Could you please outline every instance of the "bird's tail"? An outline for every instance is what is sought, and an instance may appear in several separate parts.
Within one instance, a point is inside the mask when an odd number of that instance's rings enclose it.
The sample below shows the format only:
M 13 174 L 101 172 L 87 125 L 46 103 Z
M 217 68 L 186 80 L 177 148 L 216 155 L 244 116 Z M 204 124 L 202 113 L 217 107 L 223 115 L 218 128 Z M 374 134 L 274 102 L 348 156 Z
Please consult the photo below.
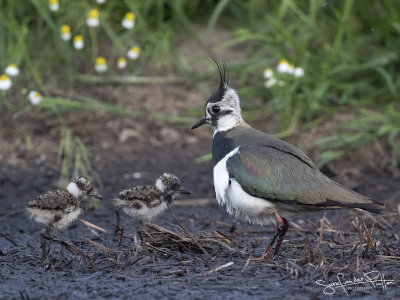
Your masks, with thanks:
M 337 183 L 336 182 L 336 187 L 330 191 L 331 196 L 327 202 L 331 205 L 336 205 L 340 207 L 348 208 L 352 208 L 359 209 L 375 213 L 381 213 L 385 208 L 384 204 L 375 200 L 362 195 L 351 190 Z

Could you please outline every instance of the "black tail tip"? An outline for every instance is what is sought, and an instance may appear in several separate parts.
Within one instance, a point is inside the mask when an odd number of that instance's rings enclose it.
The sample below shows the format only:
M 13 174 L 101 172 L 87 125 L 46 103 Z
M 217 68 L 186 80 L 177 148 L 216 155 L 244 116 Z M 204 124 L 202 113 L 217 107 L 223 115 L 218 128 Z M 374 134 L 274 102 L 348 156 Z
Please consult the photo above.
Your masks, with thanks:
M 366 203 L 358 206 L 358 208 L 359 208 L 366 211 L 376 213 L 382 213 L 385 209 L 385 204 L 382 203 L 377 201 L 374 201 L 370 203 Z

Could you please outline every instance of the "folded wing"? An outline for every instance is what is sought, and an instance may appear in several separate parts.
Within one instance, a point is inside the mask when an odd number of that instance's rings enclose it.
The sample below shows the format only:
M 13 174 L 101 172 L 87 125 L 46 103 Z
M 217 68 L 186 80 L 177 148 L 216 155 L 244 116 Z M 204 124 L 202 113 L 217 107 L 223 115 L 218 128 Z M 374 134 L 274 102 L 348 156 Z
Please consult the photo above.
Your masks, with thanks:
M 307 160 L 272 146 L 248 145 L 250 146 L 240 147 L 239 151 L 227 161 L 227 166 L 230 177 L 239 182 L 244 190 L 251 195 L 273 201 L 281 201 L 288 202 L 292 201 L 297 204 L 317 206 L 324 208 L 346 207 L 359 208 L 370 211 L 377 212 L 383 209 L 383 205 L 369 198 L 352 191 L 337 183 L 331 180 L 316 169 L 307 156 Z

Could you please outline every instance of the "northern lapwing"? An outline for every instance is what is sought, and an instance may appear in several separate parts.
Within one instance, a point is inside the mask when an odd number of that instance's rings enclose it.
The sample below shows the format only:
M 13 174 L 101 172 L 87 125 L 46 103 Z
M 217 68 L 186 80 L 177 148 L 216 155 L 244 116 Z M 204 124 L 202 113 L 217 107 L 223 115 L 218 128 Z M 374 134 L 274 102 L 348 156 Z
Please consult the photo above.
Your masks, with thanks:
M 220 205 L 225 205 L 229 214 L 239 217 L 253 224 L 265 225 L 276 219 L 277 225 L 276 231 L 264 253 L 263 258 L 267 259 L 275 241 L 278 237 L 274 255 L 277 254 L 289 225 L 286 218 L 297 213 L 315 211 L 323 209 L 354 208 L 374 212 L 379 212 L 384 209 L 384 205 L 374 200 L 359 194 L 333 181 L 320 172 L 313 162 L 302 151 L 291 145 L 266 133 L 254 129 L 243 120 L 241 113 L 240 100 L 235 90 L 229 86 L 226 80 L 225 65 L 214 60 L 218 69 L 220 80 L 219 88 L 207 101 L 205 107 L 205 115 L 193 125 L 192 130 L 204 124 L 211 124 L 214 130 L 212 142 L 212 157 L 214 165 L 213 174 L 216 199 Z
M 103 198 L 94 191 L 92 183 L 88 180 L 82 177 L 74 177 L 67 186 L 66 190 L 57 190 L 47 192 L 39 196 L 34 200 L 28 203 L 26 208 L 31 217 L 36 221 L 45 225 L 45 229 L 40 233 L 41 240 L 42 260 L 47 263 L 50 250 L 50 241 L 55 240 L 54 236 L 57 231 L 61 231 L 67 228 L 69 224 L 78 218 L 81 214 L 87 210 L 88 204 L 88 200 L 92 198 L 102 199 Z M 60 240 L 56 240 L 66 245 L 70 245 L 68 243 Z
M 118 194 L 118 198 L 114 199 L 114 204 L 116 212 L 117 223 L 115 231 L 115 236 L 119 235 L 119 242 L 121 245 L 123 234 L 123 228 L 120 224 L 120 209 L 127 215 L 135 219 L 137 232 L 141 240 L 143 241 L 143 236 L 144 224 L 151 221 L 167 208 L 172 202 L 177 194 L 181 193 L 186 194 L 190 194 L 181 184 L 179 178 L 172 174 L 168 173 L 165 173 L 156 180 L 155 186 L 137 186 L 133 188 L 124 190 Z

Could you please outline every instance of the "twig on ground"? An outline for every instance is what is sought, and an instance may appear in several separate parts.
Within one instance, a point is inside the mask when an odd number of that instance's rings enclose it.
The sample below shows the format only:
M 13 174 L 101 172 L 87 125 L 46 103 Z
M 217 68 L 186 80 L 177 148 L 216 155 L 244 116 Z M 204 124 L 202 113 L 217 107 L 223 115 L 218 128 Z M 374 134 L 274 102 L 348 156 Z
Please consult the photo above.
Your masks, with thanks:
M 81 222 L 87 226 L 95 229 L 99 231 L 101 231 L 105 233 L 109 233 L 108 232 L 107 230 L 92 223 L 83 219 L 80 219 Z
M 168 205 L 168 208 L 170 213 L 177 224 L 185 234 L 191 238 L 192 240 L 203 252 L 205 254 L 208 256 L 209 256 L 209 254 L 197 241 L 180 223 L 175 216 L 172 211 L 170 207 L 170 205 Z
M 111 249 L 96 242 L 87 238 L 84 238 L 85 240 L 94 246 L 102 250 L 107 253 L 113 253 L 113 249 L 112 251 Z
M 18 247 L 22 246 L 16 243 L 16 242 L 6 235 L 0 232 L 1 237 L 2 236 L 11 243 L 15 246 Z
M 219 271 L 230 266 L 234 264 L 235 263 L 231 261 L 231 262 L 225 264 L 217 267 L 202 274 L 204 275 L 208 275 L 215 272 Z

